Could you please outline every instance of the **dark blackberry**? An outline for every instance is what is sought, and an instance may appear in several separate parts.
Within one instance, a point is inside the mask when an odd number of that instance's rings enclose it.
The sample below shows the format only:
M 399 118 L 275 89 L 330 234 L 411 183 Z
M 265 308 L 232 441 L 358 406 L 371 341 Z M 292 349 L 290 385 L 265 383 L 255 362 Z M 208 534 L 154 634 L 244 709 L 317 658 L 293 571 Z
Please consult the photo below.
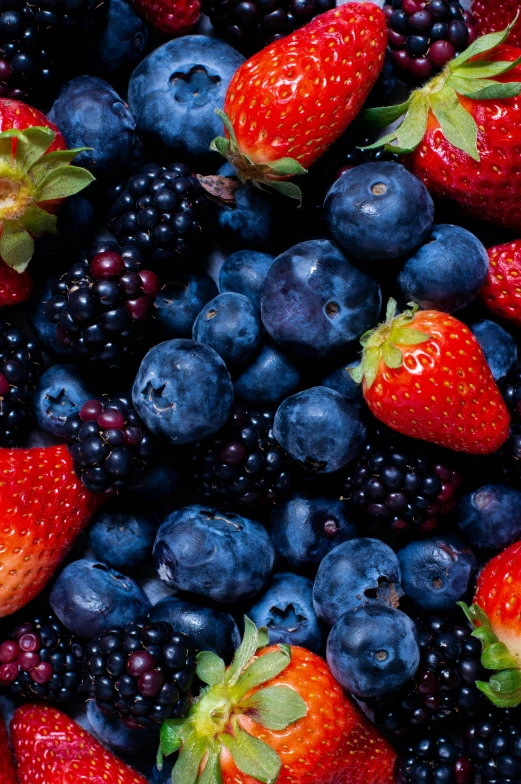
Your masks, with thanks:
M 87 489 L 96 492 L 112 492 L 137 485 L 152 454 L 154 445 L 152 436 L 133 408 L 130 400 L 123 396 L 111 399 L 91 400 L 83 405 L 79 413 L 69 416 L 64 425 L 64 432 L 69 441 L 69 450 L 73 460 L 76 473 Z
M 275 439 L 272 430 L 274 414 L 269 411 L 248 411 L 236 405 L 228 422 L 217 435 L 196 445 L 194 475 L 199 495 L 205 502 L 225 506 L 259 507 L 275 503 L 288 495 L 294 484 L 295 465 Z
M 184 257 L 191 255 L 199 248 L 213 217 L 213 207 L 196 178 L 185 164 L 175 163 L 166 168 L 153 164 L 146 165 L 126 182 L 113 190 L 112 197 L 114 201 L 110 216 L 110 228 L 122 245 L 132 245 L 138 248 L 152 265 L 162 269 Z
M 387 0 L 384 10 L 388 27 L 388 40 L 391 52 L 391 59 L 400 79 L 418 84 L 425 81 L 440 71 L 447 63 L 470 45 L 477 36 L 474 19 L 471 13 L 463 8 L 457 0 Z
M 458 490 L 464 479 L 451 465 L 446 464 L 446 458 L 438 459 L 438 453 L 417 442 L 379 435 L 367 445 L 361 457 L 351 465 L 345 483 L 342 497 L 349 509 L 360 518 L 361 523 L 385 527 L 397 534 L 432 531 L 438 525 L 438 518 L 448 514 L 454 507 Z
M 56 326 L 56 339 L 65 346 L 71 346 L 81 357 L 119 367 L 140 348 L 153 314 L 153 304 L 161 285 L 155 273 L 141 268 L 141 255 L 134 247 L 120 248 L 114 243 L 97 244 L 86 258 L 77 263 L 53 283 L 50 297 L 45 308 L 46 317 Z
M 181 718 L 187 715 L 191 702 L 190 691 L 196 668 L 195 651 L 184 634 L 175 632 L 168 622 L 149 622 L 144 624 L 131 624 L 127 629 L 115 628 L 97 635 L 87 646 L 87 689 L 101 712 L 108 716 L 120 716 L 124 724 L 131 728 L 148 728 L 169 718 Z
M 82 688 L 85 660 L 82 646 L 67 630 L 53 614 L 47 616 L 37 617 L 21 624 L 0 645 L 0 685 L 8 686 L 12 695 L 28 700 L 33 699 L 44 700 L 53 703 L 63 703 L 78 695 Z
M 434 737 L 430 735 L 414 742 L 402 757 L 397 760 L 396 769 L 396 784 L 472 784 L 475 780 L 475 775 L 472 763 L 463 751 L 461 741 L 445 735 Z
M 486 677 L 481 661 L 481 642 L 471 635 L 472 629 L 457 607 L 454 612 L 446 615 L 428 615 L 416 620 L 420 650 L 420 663 L 414 677 L 398 690 L 387 694 L 381 698 L 367 701 L 373 710 L 376 724 L 389 734 L 395 736 L 407 735 L 418 728 L 427 728 L 458 716 L 469 717 L 486 701 L 475 685 L 476 681 Z
M 464 740 L 466 752 L 480 775 L 482 784 L 518 784 L 521 780 L 521 715 L 519 710 L 491 709 L 488 713 L 466 728 Z
M 521 364 L 518 364 L 499 385 L 511 418 L 509 438 L 500 450 L 494 457 L 494 462 L 486 461 L 489 468 L 488 481 L 494 476 L 499 468 L 499 481 L 504 480 L 517 484 L 521 479 Z
M 23 100 L 33 95 L 40 97 L 55 80 L 57 72 L 68 60 L 67 54 L 75 49 L 77 44 L 82 42 L 89 33 L 104 22 L 110 0 L 0 0 L 0 96 Z
M 15 445 L 19 436 L 27 429 L 30 421 L 32 399 L 36 384 L 42 371 L 42 360 L 37 341 L 30 337 L 22 328 L 15 327 L 0 319 L 0 446 L 6 447 Z

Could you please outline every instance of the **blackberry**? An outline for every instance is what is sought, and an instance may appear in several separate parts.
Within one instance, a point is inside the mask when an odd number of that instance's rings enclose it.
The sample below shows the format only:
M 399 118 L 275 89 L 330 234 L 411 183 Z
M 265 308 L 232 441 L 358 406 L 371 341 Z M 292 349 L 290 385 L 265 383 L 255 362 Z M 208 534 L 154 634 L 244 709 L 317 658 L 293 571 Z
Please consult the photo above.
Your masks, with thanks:
M 475 780 L 473 765 L 462 749 L 460 741 L 449 736 L 444 735 L 437 737 L 428 736 L 415 741 L 403 756 L 397 760 L 396 773 L 396 784 L 472 784 Z
M 132 247 L 120 249 L 115 243 L 96 244 L 86 258 L 72 266 L 68 271 L 54 282 L 51 288 L 51 295 L 45 307 L 45 315 L 56 327 L 56 339 L 64 345 L 69 346 L 83 358 L 106 363 L 114 367 L 119 367 L 140 348 L 144 341 L 147 325 L 153 314 L 153 304 L 160 287 L 159 280 L 154 272 L 141 268 L 141 255 Z
M 429 615 L 416 620 L 420 650 L 420 664 L 413 678 L 398 690 L 378 699 L 369 700 L 367 704 L 374 710 L 376 724 L 389 734 L 396 736 L 405 735 L 419 728 L 428 728 L 460 715 L 470 716 L 486 701 L 474 684 L 486 675 L 481 663 L 481 642 L 471 635 L 472 629 L 458 609 L 444 617 L 440 615 Z
M 122 245 L 132 245 L 139 249 L 153 266 L 163 269 L 182 258 L 192 255 L 200 248 L 205 232 L 210 226 L 213 215 L 213 208 L 196 178 L 185 164 L 175 163 L 166 168 L 153 164 L 146 165 L 125 183 L 115 188 L 112 193 L 113 204 L 110 215 L 110 229 Z
M 5 447 L 15 445 L 19 436 L 27 429 L 30 421 L 33 394 L 42 369 L 42 360 L 37 342 L 20 328 L 12 326 L 0 318 L 0 446 Z
M 288 495 L 294 484 L 295 465 L 275 439 L 272 430 L 274 415 L 271 411 L 248 411 L 239 406 L 235 405 L 229 420 L 217 435 L 196 445 L 194 474 L 198 492 L 204 501 L 222 506 L 260 507 L 277 502 Z
M 19 625 L 0 645 L 0 685 L 8 686 L 12 695 L 28 700 L 33 699 L 44 700 L 53 703 L 63 703 L 76 696 L 82 689 L 85 660 L 82 646 L 66 629 L 53 614 L 46 616 L 36 617 Z
M 391 58 L 400 79 L 417 84 L 427 80 L 442 69 L 447 63 L 470 45 L 477 36 L 474 18 L 471 13 L 463 8 L 457 0 L 388 0 L 383 8 L 388 27 L 388 40 L 391 52 Z
M 175 632 L 168 622 L 149 622 L 144 624 L 131 624 L 127 629 L 115 628 L 97 635 L 87 646 L 87 690 L 102 713 L 108 716 L 119 716 L 125 725 L 131 728 L 145 728 L 160 724 L 168 718 L 181 718 L 187 715 L 191 702 L 190 691 L 195 672 L 196 664 L 195 652 L 185 634 Z
M 467 727 L 464 739 L 466 752 L 474 764 L 477 772 L 481 775 L 481 784 L 518 784 L 521 780 L 521 716 L 518 710 L 492 709 L 478 720 Z
M 202 0 L 202 10 L 209 18 L 219 37 L 230 42 L 234 47 L 246 54 L 250 55 L 276 40 L 284 37 L 308 22 L 316 16 L 335 7 L 335 0 Z
M 154 448 L 153 437 L 138 416 L 129 399 L 122 396 L 112 399 L 90 400 L 83 405 L 79 412 L 68 417 L 64 425 L 64 432 L 69 441 L 69 451 L 73 459 L 75 471 L 87 489 L 94 492 L 112 492 L 137 485 Z
M 60 65 L 69 62 L 68 54 L 74 50 L 77 58 L 77 45 L 94 29 L 104 22 L 110 0 L 0 0 L 0 96 L 24 100 L 34 94 L 40 97 L 55 80 Z
M 437 527 L 438 518 L 448 514 L 454 507 L 458 490 L 463 480 L 461 475 L 443 460 L 438 459 L 438 453 L 418 443 L 377 434 L 376 438 L 366 446 L 363 455 L 351 465 L 344 486 L 342 497 L 346 504 L 364 523 L 379 527 L 383 526 L 398 534 L 418 532 L 429 532 Z

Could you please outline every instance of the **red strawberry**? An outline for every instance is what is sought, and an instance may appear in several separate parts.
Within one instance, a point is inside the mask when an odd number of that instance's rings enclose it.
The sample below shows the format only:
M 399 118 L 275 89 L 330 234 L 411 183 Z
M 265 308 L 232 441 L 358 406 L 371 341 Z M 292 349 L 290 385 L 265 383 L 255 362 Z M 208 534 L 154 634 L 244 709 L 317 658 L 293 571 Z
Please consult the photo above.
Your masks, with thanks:
M 167 720 L 162 728 L 161 745 L 163 753 L 168 754 L 181 747 L 180 755 L 173 772 L 173 784 L 184 784 L 189 756 L 194 755 L 193 766 L 199 764 L 200 776 L 209 765 L 213 773 L 220 768 L 223 784 L 258 784 L 257 774 L 263 773 L 263 781 L 281 784 L 391 784 L 396 755 L 384 739 L 344 694 L 323 659 L 302 648 L 286 646 L 272 646 L 255 653 L 267 640 L 246 617 L 245 637 L 230 668 L 226 670 L 223 662 L 213 653 L 203 653 L 198 656 L 198 675 L 209 687 L 184 720 Z M 215 773 L 211 781 L 220 780 Z
M 471 7 L 472 12 L 476 20 L 476 24 L 478 35 L 499 31 L 505 28 L 516 16 L 521 10 L 521 4 L 520 0 L 501 0 L 501 3 L 496 0 L 473 0 Z M 511 39 L 511 43 L 517 46 L 521 46 L 521 19 L 518 19 L 512 30 Z
M 17 779 L 15 771 L 7 732 L 4 721 L 0 714 L 0 784 L 17 784 Z
M 12 741 L 20 784 L 103 784 L 147 784 L 145 779 L 106 750 L 97 740 L 64 714 L 49 706 L 26 704 L 16 710 L 11 723 Z
M 211 145 L 231 161 L 241 179 L 273 185 L 273 180 L 305 172 L 340 135 L 359 112 L 381 69 L 387 41 L 385 18 L 381 10 L 371 3 L 355 3 L 349 2 L 318 16 L 296 32 L 271 44 L 246 61 L 235 73 L 228 87 L 222 116 L 230 138 L 217 137 Z M 295 184 L 276 182 L 273 187 L 290 196 L 299 198 Z
M 395 318 L 396 302 L 389 300 L 386 322 L 362 338 L 364 349 L 361 363 L 353 373 L 355 380 L 362 381 L 364 398 L 374 416 L 391 428 L 408 436 L 425 440 L 454 450 L 475 454 L 489 454 L 499 449 L 509 435 L 509 415 L 480 346 L 470 330 L 453 316 L 433 310 L 407 311 Z
M 509 243 L 490 248 L 488 252 L 490 263 L 486 281 L 480 292 L 480 296 L 490 311 L 508 320 L 521 327 L 521 240 L 515 240 Z
M 22 131 L 35 126 L 49 128 L 54 132 L 55 138 L 47 152 L 52 152 L 66 149 L 66 144 L 64 138 L 56 126 L 40 111 L 20 101 L 6 98 L 0 98 L 0 133 L 12 129 L 17 129 Z
M 0 449 L 0 617 L 12 614 L 37 595 L 50 579 L 57 566 L 68 552 L 77 535 L 87 524 L 91 516 L 100 504 L 103 498 L 87 491 L 74 473 L 72 459 L 66 446 L 25 449 Z
M 200 0 L 134 0 L 135 9 L 148 22 L 163 33 L 174 35 L 184 34 L 188 32 L 195 26 L 199 19 L 201 10 Z
M 15 305 L 28 299 L 32 291 L 32 280 L 27 270 L 21 273 L 16 272 L 15 270 L 7 265 L 0 258 L 0 307 Z

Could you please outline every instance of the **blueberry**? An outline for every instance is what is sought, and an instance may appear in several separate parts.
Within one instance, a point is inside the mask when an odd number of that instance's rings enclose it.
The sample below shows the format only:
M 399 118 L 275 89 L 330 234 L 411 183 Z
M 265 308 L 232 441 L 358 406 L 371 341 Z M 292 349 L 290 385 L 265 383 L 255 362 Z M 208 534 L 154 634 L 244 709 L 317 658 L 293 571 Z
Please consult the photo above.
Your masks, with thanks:
M 456 507 L 457 520 L 460 530 L 472 545 L 481 548 L 488 548 L 499 551 L 521 538 L 521 491 L 513 487 L 501 484 L 487 484 L 463 496 Z
M 180 471 L 173 465 L 166 459 L 146 467 L 141 480 L 138 484 L 130 489 L 132 495 L 144 500 L 156 502 L 159 499 L 163 500 L 173 498 L 177 492 L 180 479 Z
M 103 714 L 97 706 L 95 700 L 88 699 L 86 705 L 87 716 L 90 728 L 102 743 L 118 754 L 131 757 L 138 757 L 151 750 L 157 745 L 159 737 L 159 726 L 154 726 L 149 729 L 141 729 L 137 732 L 133 729 L 129 729 L 124 725 L 119 717 L 110 717 Z
M 165 338 L 191 337 L 193 325 L 197 316 L 205 305 L 218 294 L 217 286 L 211 277 L 205 273 L 196 273 L 183 276 L 177 281 L 168 283 L 159 293 L 155 301 L 156 323 Z
M 90 532 L 90 538 L 91 544 L 96 554 L 100 559 L 114 568 L 125 569 L 133 567 L 140 563 L 151 553 L 158 526 L 153 516 L 141 513 L 135 513 L 106 509 L 102 509 L 94 518 Z
M 234 380 L 234 388 L 237 398 L 254 405 L 265 406 L 276 405 L 294 392 L 300 384 L 302 375 L 299 369 L 278 346 L 265 341 L 257 355 L 240 373 Z
M 194 442 L 212 434 L 224 425 L 231 411 L 233 400 L 233 388 L 230 376 L 223 361 L 215 351 L 208 346 L 188 340 L 177 339 L 158 344 L 146 354 L 138 370 L 132 392 L 134 406 L 138 414 L 153 433 L 164 436 L 174 443 L 180 444 Z
M 260 307 L 262 289 L 266 275 L 275 257 L 271 255 L 252 250 L 242 250 L 231 254 L 225 261 L 220 271 L 219 278 L 219 288 L 221 293 L 233 291 L 242 294 L 250 299 L 255 306 Z
M 77 356 L 71 346 L 66 346 L 56 339 L 56 324 L 51 322 L 46 314 L 47 303 L 52 299 L 52 288 L 57 278 L 49 278 L 46 282 L 37 300 L 31 309 L 30 315 L 33 328 L 39 340 L 46 349 L 64 358 Z M 66 300 L 62 297 L 64 305 Z
M 341 616 L 332 629 L 327 642 L 327 662 L 335 678 L 346 691 L 357 696 L 366 698 L 383 695 L 398 688 L 414 675 L 419 663 L 419 650 L 414 622 L 404 613 L 392 607 L 374 605 L 357 608 Z
M 148 37 L 147 27 L 142 18 L 136 14 L 128 0 L 110 0 L 106 25 L 96 38 L 92 58 L 92 64 L 95 69 L 105 75 L 110 74 L 112 79 L 116 76 L 126 76 L 132 68 L 136 66 L 143 56 L 146 48 Z
M 201 35 L 186 36 L 170 41 L 156 49 L 139 64 L 133 73 L 128 86 L 129 106 L 136 119 L 140 136 L 155 148 L 167 149 L 170 159 L 174 153 L 192 158 L 205 159 L 209 156 L 209 145 L 213 138 L 224 133 L 222 123 L 215 113 L 216 108 L 222 108 L 228 85 L 235 71 L 244 61 L 244 57 L 231 47 L 219 39 Z
M 340 250 L 327 240 L 312 240 L 298 244 L 276 258 L 267 273 L 264 284 L 261 305 L 262 320 L 267 331 L 284 349 L 310 359 L 324 358 L 345 348 L 376 322 L 380 311 L 381 295 L 378 285 L 370 278 L 349 263 Z
M 150 607 L 150 603 L 141 588 L 130 578 L 121 574 L 102 563 L 81 559 L 68 564 L 58 576 L 52 588 L 49 601 L 54 612 L 68 630 L 80 637 L 91 637 L 112 626 L 120 626 L 125 627 L 144 618 Z
M 422 610 L 437 610 L 448 609 L 465 596 L 477 566 L 475 557 L 471 549 L 461 541 L 454 537 L 437 537 L 432 539 L 411 542 L 398 552 L 398 556 L 402 577 L 402 586 L 406 595 L 413 599 Z
M 353 402 L 362 402 L 363 397 L 362 392 L 362 386 L 354 381 L 349 371 L 351 367 L 356 367 L 358 363 L 356 360 L 347 365 L 344 365 L 328 373 L 321 381 L 321 386 L 325 386 L 338 392 Z
M 324 203 L 324 216 L 329 230 L 336 241 L 345 252 L 368 261 L 393 259 L 410 252 L 428 238 L 434 219 L 434 207 L 432 199 L 423 183 L 398 163 L 391 161 L 365 163 L 346 172 L 331 186 Z
M 285 558 L 293 569 L 302 569 L 308 567 L 316 567 L 329 552 L 338 545 L 354 537 L 356 533 L 355 525 L 346 518 L 343 501 L 325 498 L 307 498 L 298 494 L 289 500 L 275 506 L 272 515 L 271 537 L 277 552 Z
M 464 228 L 449 224 L 434 225 L 428 241 L 406 259 L 404 266 L 398 276 L 398 282 L 405 301 L 414 301 L 422 308 L 439 310 L 451 313 L 467 305 L 474 300 L 485 281 L 488 269 L 489 261 L 486 249 L 476 237 Z
M 513 367 L 517 360 L 517 346 L 515 341 L 509 332 L 503 327 L 488 319 L 484 319 L 469 325 L 471 330 L 478 341 L 482 349 L 495 381 L 498 381 L 505 377 Z
M 174 629 L 187 635 L 197 649 L 211 651 L 229 661 L 240 643 L 240 633 L 232 616 L 226 612 L 195 603 L 175 596 L 167 596 L 156 604 L 150 612 L 149 617 L 151 621 L 165 621 L 171 624 Z
M 319 473 L 330 473 L 341 468 L 358 455 L 364 445 L 366 432 L 359 405 L 349 400 L 339 393 L 326 387 L 314 387 L 287 398 L 279 407 L 275 415 L 273 431 L 276 439 L 291 456 L 310 470 Z
M 227 364 L 243 364 L 251 358 L 260 344 L 261 336 L 261 328 L 260 315 L 258 309 L 248 298 L 241 294 L 233 292 L 228 292 L 219 295 L 206 304 L 197 317 L 193 327 L 192 336 L 195 341 L 211 346 Z
M 218 225 L 224 235 L 230 236 L 242 245 L 250 245 L 256 247 L 264 247 L 269 246 L 279 227 L 279 222 L 277 218 L 277 202 L 271 194 L 267 194 L 255 187 L 250 183 L 245 183 L 235 193 L 236 207 L 223 206 L 219 208 L 217 217 Z M 230 164 L 226 164 L 217 172 L 223 176 L 233 176 L 234 171 Z
M 41 376 L 33 397 L 33 406 L 37 424 L 44 430 L 61 439 L 66 439 L 63 427 L 67 417 L 78 412 L 84 403 L 93 397 L 92 391 L 88 388 L 86 380 L 78 369 L 72 365 L 53 365 Z
M 379 540 L 368 538 L 359 538 L 347 541 L 333 548 L 321 561 L 314 584 L 313 596 L 315 609 L 319 618 L 331 626 L 335 623 L 342 614 L 360 606 L 373 604 L 391 606 L 395 606 L 403 592 L 400 584 L 401 576 L 398 558 L 391 548 Z
M 274 548 L 264 528 L 257 522 L 235 514 L 220 513 L 197 505 L 182 508 L 174 512 L 164 521 L 159 529 L 154 546 L 154 562 L 159 575 L 169 586 L 177 590 L 197 594 L 215 601 L 228 604 L 253 598 L 261 592 L 269 581 L 274 561 Z
M 317 653 L 321 650 L 324 641 L 322 628 L 313 607 L 312 594 L 313 582 L 308 578 L 290 573 L 279 573 L 274 576 L 271 584 L 267 590 L 249 611 L 247 616 L 259 627 L 267 627 L 270 644 L 284 644 L 304 647 Z
M 87 168 L 97 176 L 117 173 L 117 169 L 122 169 L 131 155 L 137 141 L 135 120 L 125 103 L 108 83 L 97 77 L 89 76 L 79 76 L 62 87 L 48 115 L 49 119 L 56 124 L 64 137 L 68 148 L 87 147 L 91 149 L 77 154 L 74 163 Z

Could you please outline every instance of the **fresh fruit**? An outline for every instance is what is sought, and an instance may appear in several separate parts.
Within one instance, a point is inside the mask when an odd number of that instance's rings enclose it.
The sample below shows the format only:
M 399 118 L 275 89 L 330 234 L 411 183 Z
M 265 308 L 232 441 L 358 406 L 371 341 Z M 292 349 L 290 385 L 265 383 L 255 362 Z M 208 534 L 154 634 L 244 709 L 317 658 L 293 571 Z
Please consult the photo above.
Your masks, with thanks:
M 200 0 L 163 0 L 133 0 L 135 9 L 144 17 L 147 22 L 155 27 L 161 32 L 171 36 L 185 34 L 195 26 L 200 16 Z
M 87 384 L 84 374 L 73 365 L 66 365 L 56 364 L 47 369 L 40 378 L 34 394 L 32 403 L 36 420 L 41 429 L 61 439 L 66 441 L 65 424 L 68 417 L 78 412 L 85 403 L 92 398 L 92 391 Z
M 90 541 L 93 549 L 100 560 L 117 569 L 128 570 L 143 562 L 151 553 L 158 526 L 158 522 L 154 515 L 139 511 L 125 511 L 118 506 L 117 508 L 102 508 L 93 519 L 90 531 Z
M 265 633 L 259 632 L 247 617 L 245 637 L 230 668 L 226 670 L 223 661 L 208 653 L 199 654 L 197 672 L 200 679 L 208 684 L 184 721 L 167 721 L 162 727 L 160 758 L 182 748 L 171 777 L 175 784 L 184 784 L 186 767 L 190 760 L 193 781 L 201 781 L 207 766 L 217 781 L 220 772 L 224 784 L 250 784 L 259 773 L 264 780 L 284 784 L 331 784 L 334 780 L 349 784 L 387 784 L 391 780 L 395 754 L 340 689 L 323 660 L 302 648 L 286 646 L 264 648 L 268 641 Z M 203 773 L 197 775 L 201 762 Z
M 507 0 L 499 4 L 491 2 L 490 0 L 472 0 L 471 9 L 476 21 L 476 28 L 479 36 L 481 35 L 502 30 L 515 19 L 520 9 L 519 0 Z M 521 45 L 521 21 L 517 20 L 512 29 L 511 38 L 511 43 L 516 46 Z
M 16 775 L 7 731 L 5 725 L 4 720 L 0 715 L 0 779 L 3 784 L 18 784 L 17 776 Z
M 396 302 L 390 299 L 385 323 L 362 338 L 364 348 L 361 363 L 354 371 L 355 380 L 363 381 L 364 398 L 372 413 L 387 426 L 405 435 L 471 454 L 489 454 L 496 451 L 508 438 L 509 416 L 478 342 L 467 327 L 452 316 L 433 310 L 407 310 L 395 318 Z
M 267 273 L 274 260 L 274 255 L 252 250 L 235 251 L 227 257 L 219 272 L 219 292 L 236 292 L 249 298 L 253 304 L 260 308 L 262 289 Z
M 385 20 L 381 11 L 372 4 L 347 3 L 321 15 L 291 35 L 268 46 L 252 57 L 236 71 L 227 90 L 222 117 L 228 137 L 217 137 L 211 146 L 230 160 L 241 180 L 269 186 L 292 198 L 301 198 L 297 185 L 280 180 L 285 177 L 304 173 L 343 132 L 358 113 L 376 80 L 383 64 L 386 42 Z
M 200 312 L 194 323 L 192 337 L 196 341 L 211 346 L 229 366 L 244 364 L 254 356 L 260 344 L 262 331 L 259 309 L 246 296 L 233 292 L 225 292 L 220 294 L 205 305 Z
M 87 524 L 100 502 L 99 498 L 87 491 L 75 477 L 71 458 L 66 447 L 61 446 L 26 449 L 0 449 L 0 472 L 2 479 L 0 490 L 0 502 L 3 533 L 10 536 L 2 541 L 2 583 L 0 587 L 0 617 L 12 614 L 26 604 L 42 590 L 52 576 L 56 568 L 66 555 L 75 539 Z
M 87 690 L 102 713 L 108 716 L 119 716 L 124 724 L 131 728 L 148 728 L 171 717 L 182 718 L 187 714 L 190 706 L 190 690 L 196 667 L 195 651 L 185 636 L 175 631 L 167 622 L 148 622 L 144 624 L 132 624 L 124 628 L 119 627 L 109 628 L 96 636 L 88 644 L 86 650 L 88 673 Z
M 32 280 L 27 270 L 20 274 L 14 269 L 0 259 L 0 307 L 4 307 L 16 305 L 27 300 L 32 292 L 33 284 Z
M 478 341 L 482 349 L 495 381 L 498 382 L 506 376 L 512 370 L 516 363 L 518 354 L 516 343 L 510 332 L 495 322 L 488 319 L 483 319 L 469 325 L 472 332 Z
M 456 745 L 449 735 L 442 734 L 434 736 L 430 734 L 415 741 L 397 762 L 397 784 L 416 784 L 421 781 L 432 782 L 442 781 L 446 784 L 471 784 L 474 780 L 474 771 L 470 760 L 461 747 Z
M 275 344 L 266 339 L 261 345 L 260 350 L 250 363 L 245 366 L 234 379 L 234 391 L 237 398 L 250 406 L 263 407 L 271 407 L 280 403 L 300 387 L 303 379 L 302 369 L 286 354 Z
M 155 301 L 155 322 L 165 339 L 176 338 L 191 338 L 193 325 L 197 316 L 205 304 L 215 297 L 219 292 L 213 279 L 204 272 L 176 276 L 176 280 L 170 280 L 166 283 L 158 294 Z
M 89 73 L 94 72 L 109 78 L 112 83 L 116 83 L 128 81 L 128 76 L 141 60 L 147 48 L 148 38 L 148 29 L 143 19 L 137 15 L 131 4 L 125 0 L 110 0 L 106 25 L 97 37 L 95 44 L 89 48 Z
M 0 408 L 0 443 L 2 447 L 15 445 L 20 437 L 29 427 L 32 400 L 42 367 L 42 358 L 38 343 L 23 329 L 11 325 L 0 318 L 0 394 L 3 402 Z
M 521 491 L 515 487 L 504 484 L 486 484 L 464 495 L 459 502 L 456 508 L 456 517 L 460 530 L 469 541 L 476 547 L 500 551 L 521 538 Z
M 501 709 L 496 709 L 489 712 L 465 728 L 464 743 L 465 752 L 472 762 L 477 774 L 481 774 L 483 782 L 492 782 L 500 770 L 502 780 L 514 780 L 521 775 L 521 728 L 519 722 L 519 715 L 516 711 Z
M 85 661 L 83 647 L 64 627 L 53 614 L 34 617 L 24 615 L 24 619 L 0 644 L 0 685 L 9 687 L 11 694 L 26 700 L 42 700 L 52 703 L 65 703 L 78 695 L 82 691 Z
M 68 717 L 55 708 L 27 704 L 17 708 L 11 724 L 12 742 L 20 784 L 30 784 L 36 780 L 41 784 L 74 784 L 81 777 L 88 776 L 88 780 L 94 784 L 108 781 L 112 784 L 146 784 L 146 779 L 108 752 L 97 740 Z
M 521 240 L 515 240 L 509 243 L 493 247 L 488 249 L 489 263 L 487 278 L 480 292 L 480 296 L 484 303 L 491 312 L 511 322 L 516 326 L 521 326 L 521 287 L 517 281 L 521 273 Z

